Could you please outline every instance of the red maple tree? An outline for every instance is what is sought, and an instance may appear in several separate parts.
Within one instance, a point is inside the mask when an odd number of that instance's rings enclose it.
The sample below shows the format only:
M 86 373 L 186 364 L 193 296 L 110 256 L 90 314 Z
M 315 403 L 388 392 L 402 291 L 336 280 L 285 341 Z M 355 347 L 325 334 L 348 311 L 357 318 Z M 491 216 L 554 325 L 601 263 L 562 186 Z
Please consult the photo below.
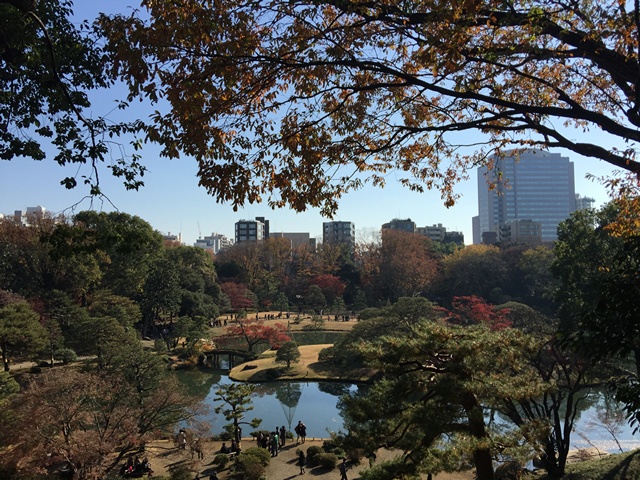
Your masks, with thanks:
M 262 342 L 268 342 L 271 348 L 278 348 L 291 339 L 286 333 L 287 327 L 281 323 L 269 324 L 265 324 L 264 320 L 260 319 L 243 319 L 237 321 L 237 323 L 228 327 L 226 337 L 242 337 L 247 342 L 248 350 L 252 351 L 255 346 Z
M 452 310 L 447 312 L 448 316 L 447 320 L 451 323 L 462 325 L 483 324 L 487 326 L 492 330 L 500 330 L 511 327 L 512 323 L 508 318 L 509 309 L 499 309 L 488 303 L 480 297 L 472 295 L 470 296 L 458 296 L 453 298 L 452 303 Z
M 228 297 L 232 309 L 237 311 L 254 308 L 256 307 L 256 299 L 255 294 L 244 285 L 236 282 L 225 282 L 220 285 L 221 289 Z
M 320 288 L 328 303 L 332 305 L 337 298 L 341 298 L 344 293 L 345 288 L 345 284 L 339 277 L 328 274 L 322 274 L 314 277 L 309 280 L 309 285 L 316 285 Z

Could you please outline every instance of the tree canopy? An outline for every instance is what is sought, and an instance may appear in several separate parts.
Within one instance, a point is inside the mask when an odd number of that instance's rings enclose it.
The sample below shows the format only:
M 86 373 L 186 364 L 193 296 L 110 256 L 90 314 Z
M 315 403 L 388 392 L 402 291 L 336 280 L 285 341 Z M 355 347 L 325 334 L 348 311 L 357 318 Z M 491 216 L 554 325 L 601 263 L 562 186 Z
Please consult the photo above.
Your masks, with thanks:
M 61 165 L 76 164 L 90 164 L 90 169 L 79 169 L 76 175 L 63 178 L 60 183 L 69 189 L 84 183 L 92 195 L 100 195 L 99 179 L 100 165 L 108 156 L 111 174 L 123 178 L 126 188 L 135 189 L 142 185 L 140 178 L 146 170 L 139 161 L 140 155 L 119 155 L 118 148 L 112 150 L 114 137 L 137 131 L 136 123 L 119 122 L 101 117 L 93 117 L 89 97 L 92 90 L 109 88 L 115 80 L 106 73 L 107 58 L 98 41 L 99 33 L 87 22 L 80 23 L 72 19 L 72 0 L 25 1 L 3 0 L 0 4 L 0 90 L 0 160 L 10 160 L 20 156 L 41 160 L 45 159 L 49 148 L 53 147 L 53 160 Z
M 109 158 L 108 168 L 130 188 L 139 188 L 145 170 L 139 152 L 143 141 L 159 143 L 164 157 L 190 156 L 198 160 L 200 184 L 217 199 L 236 206 L 265 199 L 273 207 L 289 206 L 299 211 L 315 205 L 326 214 L 335 213 L 340 196 L 369 182 L 382 187 L 393 169 L 401 183 L 414 190 L 437 188 L 448 206 L 458 198 L 453 186 L 475 165 L 491 163 L 490 155 L 521 148 L 564 148 L 638 174 L 640 165 L 635 156 L 640 134 L 640 106 L 636 93 L 638 83 L 638 5 L 632 2 L 583 0 L 567 3 L 560 0 L 475 0 L 451 3 L 432 0 L 417 2 L 336 0 L 280 2 L 274 0 L 153 2 L 145 0 L 131 14 L 101 15 L 96 24 L 72 22 L 71 0 L 0 1 L 2 44 L 0 48 L 2 132 L 0 136 L 0 158 L 10 160 L 21 156 L 43 160 L 49 141 L 56 153 L 53 158 L 58 164 L 90 164 L 90 170 L 61 180 L 68 189 L 85 182 L 92 194 L 100 194 L 99 165 Z M 125 110 L 133 100 L 152 104 L 148 119 L 137 109 L 123 121 L 92 116 L 90 97 L 96 90 L 109 88 L 121 80 L 130 92 L 117 105 Z M 569 129 L 603 132 L 607 142 L 585 135 L 576 137 Z M 121 143 L 132 142 L 131 152 L 123 156 Z
M 140 97 L 159 105 L 143 128 L 147 139 L 159 143 L 165 157 L 192 156 L 199 162 L 200 184 L 219 200 L 236 205 L 267 199 L 272 207 L 288 205 L 299 211 L 317 205 L 325 213 L 335 212 L 339 196 L 368 182 L 382 187 L 390 170 L 396 170 L 400 182 L 413 189 L 439 188 L 447 206 L 455 201 L 454 184 L 473 166 L 490 162 L 489 155 L 519 148 L 562 148 L 637 173 L 636 146 L 640 138 L 640 105 L 636 92 L 638 81 L 638 5 L 617 0 L 564 2 L 559 0 L 474 0 L 462 2 L 422 1 L 418 2 L 334 0 L 283 2 L 271 0 L 142 2 L 145 12 L 101 18 L 101 24 L 113 62 L 111 72 L 128 85 L 131 98 Z M 567 128 L 603 131 L 616 147 L 606 148 L 599 140 L 567 134 Z M 470 132 L 483 134 L 473 139 L 474 148 L 467 149 Z
M 360 439 L 373 451 L 381 446 L 402 450 L 399 474 L 392 478 L 401 478 L 400 473 L 423 473 L 454 469 L 463 462 L 461 456 L 468 455 L 467 460 L 475 465 L 478 479 L 493 480 L 492 456 L 497 448 L 502 448 L 505 456 L 516 455 L 520 442 L 510 435 L 499 435 L 490 428 L 485 409 L 500 402 L 505 398 L 527 398 L 539 393 L 538 384 L 522 360 L 523 353 L 531 350 L 531 340 L 512 328 L 493 332 L 483 326 L 459 327 L 442 325 L 432 321 L 420 320 L 411 327 L 411 335 L 389 335 L 355 346 L 364 356 L 366 363 L 380 371 L 380 377 L 365 394 L 344 398 L 346 423 L 350 434 Z

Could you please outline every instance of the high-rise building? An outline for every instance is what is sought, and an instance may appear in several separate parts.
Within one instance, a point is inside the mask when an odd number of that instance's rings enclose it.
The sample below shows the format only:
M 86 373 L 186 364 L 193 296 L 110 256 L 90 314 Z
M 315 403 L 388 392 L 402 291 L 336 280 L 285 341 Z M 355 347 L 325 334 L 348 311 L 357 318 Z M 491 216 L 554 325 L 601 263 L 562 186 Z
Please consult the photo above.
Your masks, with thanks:
M 355 224 L 351 222 L 339 221 L 334 221 L 330 222 L 323 222 L 323 242 L 326 243 L 355 245 Z
M 584 210 L 593 208 L 593 204 L 595 203 L 595 199 L 593 198 L 587 197 L 583 197 L 579 194 L 575 194 L 575 209 L 576 211 L 580 210 Z
M 541 232 L 542 228 L 541 223 L 530 220 L 513 220 L 500 225 L 497 237 L 498 242 L 509 244 L 510 243 L 523 243 L 531 245 L 536 245 L 542 243 L 542 236 Z
M 182 233 L 177 234 L 173 234 L 170 232 L 166 233 L 168 234 L 163 234 L 163 240 L 169 242 L 174 242 L 180 244 L 182 244 Z
M 416 224 L 409 218 L 407 219 L 394 219 L 390 222 L 382 225 L 382 229 L 388 229 L 404 231 L 410 233 L 416 233 Z
M 264 233 L 263 239 L 266 239 L 270 237 L 270 233 L 269 220 L 264 217 L 256 217 L 255 220 L 263 223 L 264 227 L 263 228 L 263 235 Z
M 568 158 L 556 153 L 551 153 L 539 150 L 528 150 L 517 157 L 494 158 L 495 165 L 490 170 L 486 166 L 478 169 L 478 181 L 479 219 L 474 223 L 478 229 L 474 229 L 474 243 L 479 243 L 484 232 L 498 232 L 501 226 L 511 221 L 520 220 L 529 220 L 541 224 L 541 241 L 552 241 L 557 239 L 557 226 L 575 210 L 574 165 Z
M 226 247 L 230 246 L 234 243 L 224 235 L 215 233 L 213 233 L 209 236 L 205 236 L 202 238 L 198 238 L 194 246 L 211 252 L 216 254 Z
M 32 220 L 44 217 L 47 210 L 43 207 L 39 205 L 35 207 L 27 207 L 26 213 L 21 210 L 14 210 L 14 222 L 25 225 L 29 225 Z
M 235 242 L 238 243 L 249 241 L 260 241 L 266 238 L 265 233 L 265 223 L 257 219 L 255 220 L 241 220 L 235 223 Z
M 443 243 L 454 243 L 460 245 L 464 245 L 464 236 L 462 232 L 454 231 L 449 231 L 440 223 L 436 225 L 421 227 L 416 227 L 416 233 L 428 237 L 433 241 Z

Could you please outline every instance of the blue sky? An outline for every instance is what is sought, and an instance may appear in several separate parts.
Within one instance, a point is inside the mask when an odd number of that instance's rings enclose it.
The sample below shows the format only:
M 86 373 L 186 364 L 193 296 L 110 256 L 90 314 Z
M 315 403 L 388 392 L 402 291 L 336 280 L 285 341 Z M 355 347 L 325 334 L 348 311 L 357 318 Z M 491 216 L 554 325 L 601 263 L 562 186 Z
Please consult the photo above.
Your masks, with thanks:
M 75 211 L 90 209 L 110 211 L 116 208 L 120 211 L 139 216 L 163 233 L 181 233 L 186 244 L 193 244 L 200 233 L 207 236 L 213 232 L 221 233 L 233 238 L 234 222 L 265 215 L 270 221 L 272 231 L 297 232 L 309 232 L 312 237 L 321 237 L 323 217 L 314 208 L 301 214 L 285 209 L 274 211 L 265 204 L 253 204 L 235 213 L 230 205 L 219 204 L 198 185 L 196 160 L 191 159 L 167 160 L 158 156 L 158 147 L 148 144 L 142 150 L 143 162 L 148 171 L 144 178 L 145 186 L 138 191 L 128 191 L 103 168 L 100 179 L 102 188 L 111 202 L 87 199 L 81 187 L 68 191 L 59 183 L 62 178 L 86 171 L 86 167 L 60 167 L 50 159 L 38 162 L 21 158 L 0 162 L 0 213 L 9 214 L 29 206 L 41 205 L 51 212 L 71 214 Z M 456 205 L 447 210 L 438 192 L 433 191 L 419 194 L 402 187 L 397 183 L 394 173 L 389 174 L 386 188 L 366 187 L 342 198 L 335 220 L 351 221 L 356 224 L 357 235 L 369 236 L 383 224 L 394 218 L 411 218 L 419 226 L 442 224 L 449 230 L 463 231 L 467 245 L 472 242 L 471 218 L 478 213 L 477 200 L 476 174 L 474 170 L 470 179 L 459 184 L 457 190 L 462 196 Z M 599 176 L 608 175 L 614 170 L 605 163 L 560 150 L 556 152 L 569 157 L 575 164 L 576 193 L 596 198 L 596 207 L 607 201 L 605 189 L 600 185 L 584 177 L 587 173 Z M 134 4 L 129 0 L 91 1 L 77 1 L 76 15 L 80 18 L 90 18 L 97 11 L 129 11 L 126 6 Z M 120 92 L 113 91 L 94 100 L 93 110 L 97 116 L 111 111 Z

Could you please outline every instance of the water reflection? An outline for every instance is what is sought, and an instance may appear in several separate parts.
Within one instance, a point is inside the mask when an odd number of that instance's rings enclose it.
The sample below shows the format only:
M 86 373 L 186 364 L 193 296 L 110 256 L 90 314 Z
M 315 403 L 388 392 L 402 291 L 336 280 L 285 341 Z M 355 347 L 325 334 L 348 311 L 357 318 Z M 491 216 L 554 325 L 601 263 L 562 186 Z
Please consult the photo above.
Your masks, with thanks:
M 368 387 L 336 382 L 264 382 L 256 385 L 256 390 L 253 397 L 253 411 L 247 412 L 246 421 L 257 417 L 262 419 L 261 429 L 271 429 L 284 425 L 290 430 L 301 419 L 307 426 L 308 438 L 326 438 L 330 431 L 336 432 L 344 428 L 339 405 L 339 398 L 347 393 L 361 394 Z M 571 448 L 581 448 L 596 446 L 604 451 L 615 452 L 618 448 L 618 442 L 624 450 L 638 448 L 640 444 L 622 415 L 614 415 L 619 407 L 612 403 L 605 391 L 593 391 L 589 396 L 576 423 L 571 439 Z M 223 416 L 214 414 L 214 408 L 217 404 L 213 399 L 218 385 L 231 383 L 225 372 L 213 370 L 176 371 L 176 376 L 185 389 L 185 393 L 204 400 L 205 404 L 209 406 L 209 412 L 200 419 L 212 425 L 212 433 L 221 433 L 226 422 Z M 243 435 L 248 436 L 250 432 L 247 428 Z M 603 412 L 618 417 L 604 416 Z M 612 426 L 614 428 L 616 439 L 612 435 Z
M 261 429 L 271 429 L 283 425 L 290 429 L 301 419 L 307 426 L 307 437 L 326 438 L 330 431 L 338 432 L 343 428 L 343 422 L 337 405 L 340 396 L 344 393 L 357 390 L 357 386 L 351 384 L 324 382 L 267 382 L 257 384 L 253 399 L 253 410 L 248 413 L 245 419 L 262 418 Z M 230 383 L 228 376 L 219 371 L 215 373 L 194 370 L 176 372 L 176 376 L 187 389 L 186 394 L 193 392 L 209 406 L 209 413 L 199 420 L 209 422 L 212 426 L 212 433 L 221 433 L 226 422 L 222 415 L 214 414 L 216 385 Z M 248 436 L 250 432 L 245 430 L 244 435 Z M 209 377 L 206 381 L 198 377 Z
M 222 381 L 223 372 L 211 369 L 195 369 L 191 370 L 182 370 L 176 372 L 176 377 L 178 381 L 184 389 L 183 391 L 186 395 L 201 399 L 206 397 L 211 391 L 213 387 L 218 385 Z

